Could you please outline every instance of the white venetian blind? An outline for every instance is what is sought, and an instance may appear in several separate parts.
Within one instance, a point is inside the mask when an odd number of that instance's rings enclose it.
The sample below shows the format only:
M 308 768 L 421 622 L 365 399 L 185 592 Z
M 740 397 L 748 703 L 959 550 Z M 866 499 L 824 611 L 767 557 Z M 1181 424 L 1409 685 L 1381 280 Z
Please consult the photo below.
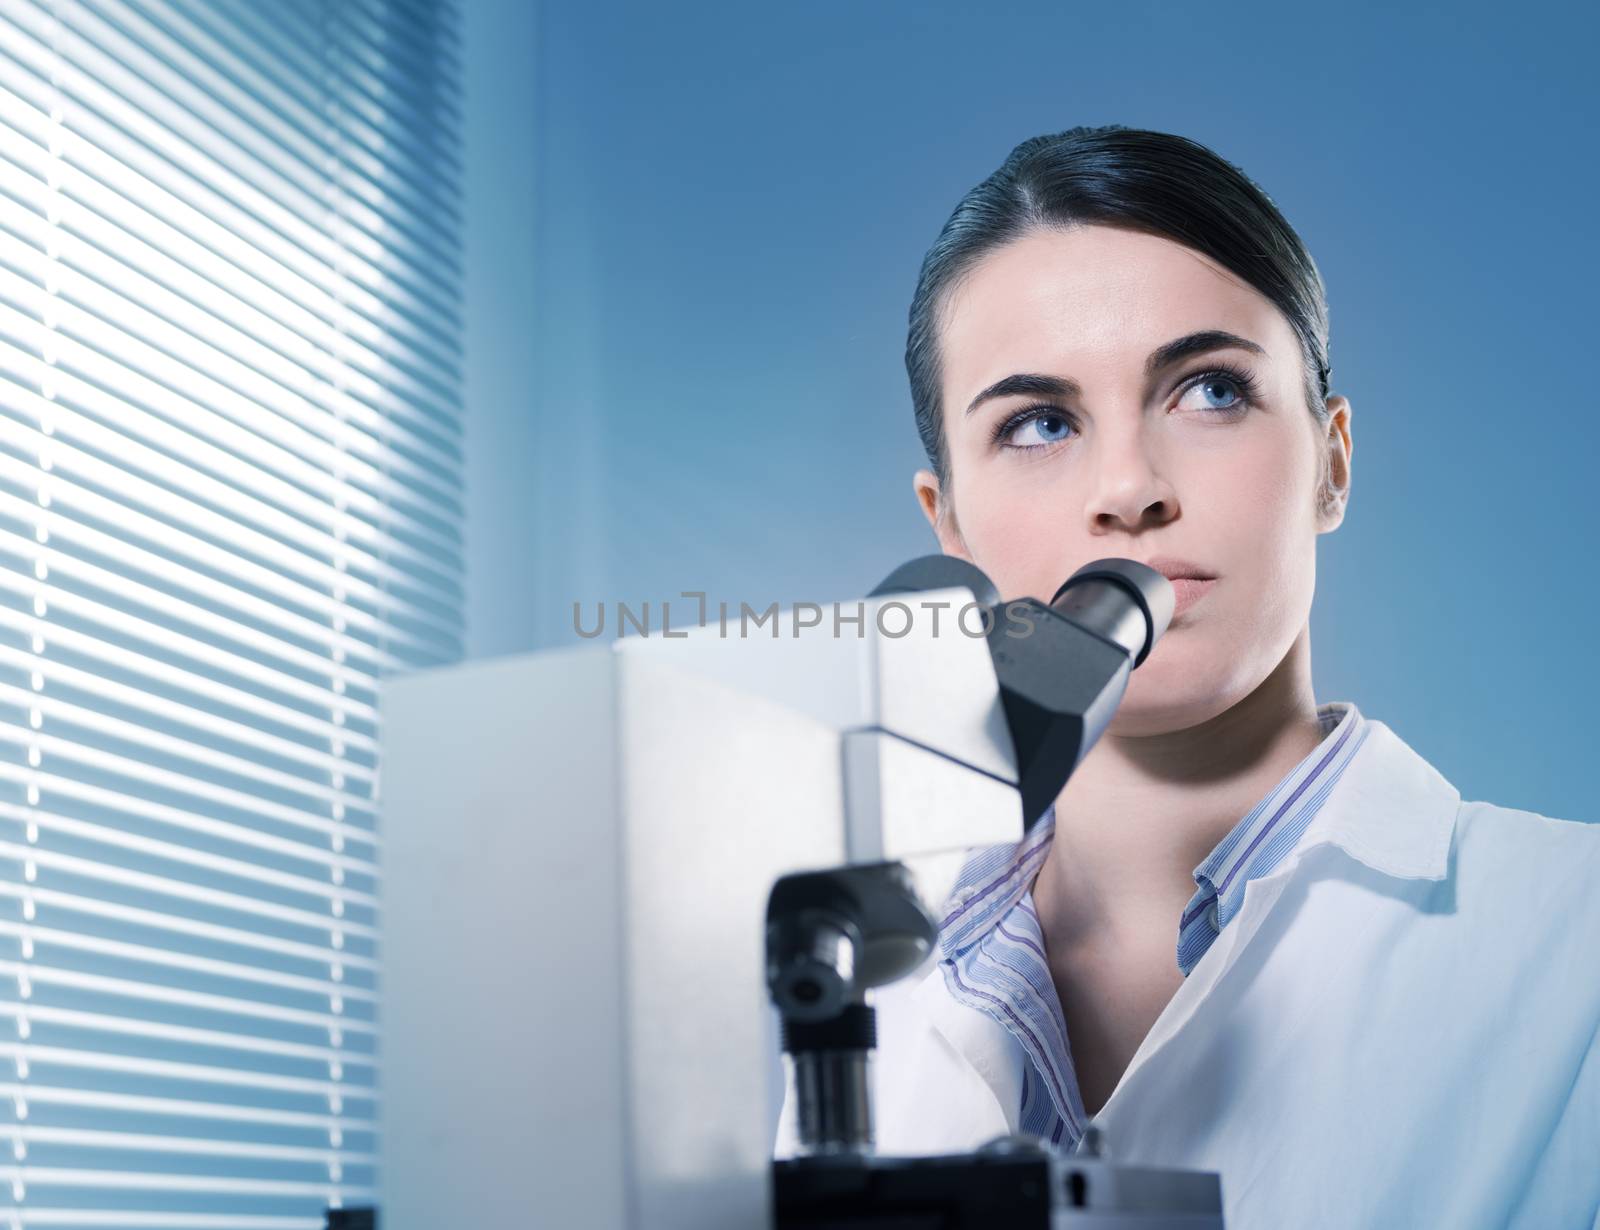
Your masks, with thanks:
M 0 1227 L 321 1227 L 324 1208 L 374 1199 L 377 1077 L 377 681 L 386 673 L 455 659 L 461 644 L 457 15 L 444 0 L 0 0 Z

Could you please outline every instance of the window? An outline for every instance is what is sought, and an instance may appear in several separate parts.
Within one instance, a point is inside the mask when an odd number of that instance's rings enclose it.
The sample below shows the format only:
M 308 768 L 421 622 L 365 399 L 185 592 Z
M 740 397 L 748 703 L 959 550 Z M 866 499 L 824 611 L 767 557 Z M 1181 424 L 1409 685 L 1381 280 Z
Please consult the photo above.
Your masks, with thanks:
M 451 661 L 462 651 L 457 13 L 432 0 L 0 0 L 0 1227 L 321 1227 L 323 1207 L 375 1199 L 379 868 L 376 684 L 386 673 Z

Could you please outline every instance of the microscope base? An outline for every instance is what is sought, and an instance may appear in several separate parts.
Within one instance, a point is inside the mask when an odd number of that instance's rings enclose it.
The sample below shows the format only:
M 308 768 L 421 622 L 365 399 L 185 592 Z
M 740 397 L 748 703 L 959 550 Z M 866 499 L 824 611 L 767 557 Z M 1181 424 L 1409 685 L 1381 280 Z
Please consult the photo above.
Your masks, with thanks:
M 916 1158 L 852 1157 L 810 1157 L 774 1163 L 775 1230 L 1042 1230 L 1223 1230 L 1220 1181 L 1216 1174 L 1114 1165 L 1104 1160 L 1053 1155 L 1042 1150 Z

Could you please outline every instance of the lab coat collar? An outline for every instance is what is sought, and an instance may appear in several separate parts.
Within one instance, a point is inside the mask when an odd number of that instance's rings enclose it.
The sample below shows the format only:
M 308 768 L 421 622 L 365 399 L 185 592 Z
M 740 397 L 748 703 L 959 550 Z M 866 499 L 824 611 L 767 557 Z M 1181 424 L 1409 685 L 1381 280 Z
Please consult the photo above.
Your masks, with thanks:
M 1335 845 L 1371 869 L 1402 879 L 1441 880 L 1448 874 L 1450 848 L 1461 798 L 1458 789 L 1380 720 L 1366 719 L 1366 739 L 1298 843 L 1296 857 L 1319 845 Z

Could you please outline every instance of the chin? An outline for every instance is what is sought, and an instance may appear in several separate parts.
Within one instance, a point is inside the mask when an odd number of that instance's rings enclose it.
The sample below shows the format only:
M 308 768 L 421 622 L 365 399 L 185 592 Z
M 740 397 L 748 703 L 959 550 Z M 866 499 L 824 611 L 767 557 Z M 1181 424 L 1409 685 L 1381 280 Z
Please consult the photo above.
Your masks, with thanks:
M 1206 669 L 1184 659 L 1189 655 L 1162 656 L 1161 649 L 1176 647 L 1164 639 L 1145 663 L 1131 674 L 1125 694 L 1107 730 L 1112 735 L 1137 737 L 1164 734 L 1196 726 L 1227 710 L 1239 698 L 1232 695 L 1221 672 Z

